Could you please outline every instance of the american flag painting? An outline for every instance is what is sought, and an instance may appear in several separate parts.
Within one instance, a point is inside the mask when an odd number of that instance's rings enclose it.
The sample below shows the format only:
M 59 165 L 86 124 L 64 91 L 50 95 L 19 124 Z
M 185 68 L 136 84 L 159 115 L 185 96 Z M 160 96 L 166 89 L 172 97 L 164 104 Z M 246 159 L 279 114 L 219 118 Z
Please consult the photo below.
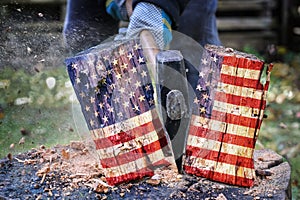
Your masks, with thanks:
M 185 172 L 217 181 L 229 184 L 248 187 L 253 185 L 255 176 L 253 154 L 257 137 L 262 121 L 264 110 L 266 106 L 266 94 L 268 89 L 271 66 L 268 68 L 267 72 L 263 72 L 265 66 L 263 61 L 243 53 L 230 50 L 229 51 L 222 47 L 206 46 L 208 51 L 203 53 L 199 69 L 199 78 L 196 88 L 194 88 L 195 96 L 193 103 L 193 110 L 187 142 L 185 159 L 183 165 Z M 267 74 L 266 84 L 262 84 L 261 80 L 264 75 L 263 73 Z
M 67 59 L 66 62 L 68 72 L 87 124 L 94 141 L 101 165 L 104 170 L 106 179 L 108 184 L 114 185 L 148 176 L 152 176 L 156 168 L 169 165 L 174 163 L 172 152 L 162 124 L 159 118 L 155 107 L 154 98 L 154 90 L 147 67 L 143 51 L 138 41 L 130 40 L 131 41 L 113 42 L 86 51 L 74 57 Z

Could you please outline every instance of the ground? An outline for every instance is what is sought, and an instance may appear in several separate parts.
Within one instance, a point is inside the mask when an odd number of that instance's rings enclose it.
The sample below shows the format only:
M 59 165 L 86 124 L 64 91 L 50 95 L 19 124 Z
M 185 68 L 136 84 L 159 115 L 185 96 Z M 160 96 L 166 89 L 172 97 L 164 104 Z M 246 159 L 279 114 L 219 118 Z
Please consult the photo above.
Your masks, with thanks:
M 244 188 L 213 182 L 203 178 L 191 176 L 184 174 L 179 174 L 171 167 L 165 167 L 156 171 L 154 176 L 117 186 L 108 186 L 105 182 L 105 178 L 94 154 L 90 152 L 83 142 L 73 141 L 68 145 L 58 145 L 51 148 L 47 148 L 43 145 L 38 148 L 14 156 L 10 155 L 8 158 L 0 160 L 0 199 L 86 199 L 195 199 L 217 200 L 236 199 L 284 199 L 289 195 L 285 191 L 289 184 L 289 180 L 287 180 L 290 170 L 289 166 L 287 162 L 283 162 L 282 157 L 269 150 L 261 151 L 257 151 L 255 155 L 255 165 L 257 176 L 254 187 L 250 188 Z

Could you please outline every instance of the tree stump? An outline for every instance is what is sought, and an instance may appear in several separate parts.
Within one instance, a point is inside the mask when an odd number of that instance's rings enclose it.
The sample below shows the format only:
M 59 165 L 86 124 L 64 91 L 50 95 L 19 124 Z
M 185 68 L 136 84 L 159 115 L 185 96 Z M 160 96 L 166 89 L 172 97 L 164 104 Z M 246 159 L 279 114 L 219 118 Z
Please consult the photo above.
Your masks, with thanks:
M 109 187 L 103 183 L 103 171 L 94 164 L 99 162 L 83 145 L 71 143 L 71 145 L 63 146 L 59 145 L 50 149 L 46 149 L 42 148 L 33 150 L 17 155 L 11 160 L 8 158 L 0 160 L 0 199 L 6 200 L 13 199 L 82 199 L 83 195 L 87 199 L 186 199 L 229 200 L 236 199 L 251 200 L 255 199 L 260 200 L 264 199 L 269 200 L 273 199 L 280 200 L 291 199 L 290 175 L 291 169 L 288 163 L 279 155 L 273 151 L 268 149 L 254 151 L 255 169 L 257 174 L 254 186 L 250 188 L 233 186 L 208 180 L 208 179 L 186 174 L 178 174 L 175 169 L 165 168 L 155 172 L 153 177 L 120 185 L 115 187 Z

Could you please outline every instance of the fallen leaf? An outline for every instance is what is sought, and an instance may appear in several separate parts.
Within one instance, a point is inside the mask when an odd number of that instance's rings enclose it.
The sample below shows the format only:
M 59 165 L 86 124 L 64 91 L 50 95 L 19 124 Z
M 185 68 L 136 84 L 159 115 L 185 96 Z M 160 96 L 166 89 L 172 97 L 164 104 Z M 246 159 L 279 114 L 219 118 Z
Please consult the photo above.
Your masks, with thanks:
M 25 137 L 22 137 L 19 142 L 18 144 L 20 145 L 25 143 Z
M 64 159 L 69 160 L 70 159 L 70 155 L 69 150 L 62 149 L 61 154 L 63 158 Z

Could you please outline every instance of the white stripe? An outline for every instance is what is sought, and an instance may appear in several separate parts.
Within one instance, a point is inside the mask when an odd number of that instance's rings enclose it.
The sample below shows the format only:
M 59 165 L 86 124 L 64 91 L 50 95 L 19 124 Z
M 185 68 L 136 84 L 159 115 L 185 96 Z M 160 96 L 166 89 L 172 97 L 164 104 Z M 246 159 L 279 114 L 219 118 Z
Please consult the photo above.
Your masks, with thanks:
M 151 110 L 134 117 L 131 118 L 118 123 L 116 123 L 106 127 L 93 130 L 90 130 L 91 135 L 92 135 L 94 140 L 98 138 L 105 138 L 110 137 L 117 134 L 121 132 L 125 132 L 133 129 L 142 125 L 150 122 L 158 118 L 157 113 L 155 108 Z
M 250 168 L 242 167 L 237 167 L 237 166 L 225 163 L 218 162 L 201 158 L 193 157 L 195 156 L 191 156 L 187 159 L 188 161 L 187 162 L 193 161 L 192 162 L 192 163 L 186 166 L 189 166 L 205 170 L 212 171 L 219 173 L 246 178 L 251 179 L 255 178 L 255 170 Z
M 224 114 L 225 116 L 225 113 L 234 114 L 239 116 L 255 119 L 259 118 L 256 116 L 251 116 L 254 114 L 259 115 L 259 109 L 243 106 L 236 105 L 224 102 L 222 102 L 215 100 L 213 106 L 213 110 L 219 111 L 220 112 L 224 112 Z M 260 111 L 261 111 L 260 114 L 259 119 L 262 119 L 263 117 L 264 110 L 262 108 Z
M 264 90 L 259 90 L 257 89 L 244 87 L 232 85 L 220 82 L 217 87 L 216 91 L 226 94 L 229 94 L 238 96 L 251 98 L 259 100 L 263 100 L 266 99 L 267 92 L 262 91 Z
M 187 145 L 194 147 L 197 147 L 203 149 L 207 149 L 207 150 L 219 152 L 228 154 L 233 155 L 239 156 L 247 158 L 252 158 L 254 149 L 233 144 L 223 143 L 220 142 L 215 140 L 205 139 L 207 138 L 198 137 L 193 135 L 189 135 L 187 143 Z M 201 156 L 204 157 L 205 157 L 205 155 Z
M 224 123 L 226 122 L 221 122 L 216 120 L 208 119 L 196 115 L 192 115 L 191 125 L 198 127 L 203 127 L 207 129 L 215 131 L 224 132 L 235 135 L 244 137 L 253 138 L 254 138 L 255 130 L 254 128 L 247 127 L 238 125 L 230 124 Z M 258 129 L 257 132 L 258 134 Z
M 101 149 L 97 150 L 98 156 L 99 154 L 100 159 L 112 158 L 129 152 L 147 145 L 154 142 L 158 141 L 161 138 L 158 138 L 157 131 L 155 131 L 155 130 L 151 132 L 134 139 L 117 145 L 110 144 L 113 146 L 103 149 Z
M 168 146 L 167 146 L 162 149 L 154 152 L 134 161 L 121 165 L 114 167 L 108 168 L 104 168 L 106 177 L 116 177 L 135 172 L 146 167 L 149 167 L 154 163 L 164 159 L 168 162 L 169 161 L 169 157 L 168 159 L 165 157 L 163 152 L 165 152 L 170 150 Z M 149 164 L 149 159 L 152 162 L 150 163 Z M 170 163 L 171 164 L 175 162 Z
M 222 66 L 221 73 L 222 74 L 228 75 L 236 77 L 246 78 L 248 79 L 259 80 L 260 78 L 261 70 L 255 70 L 247 68 L 242 68 L 226 65 L 223 64 Z

